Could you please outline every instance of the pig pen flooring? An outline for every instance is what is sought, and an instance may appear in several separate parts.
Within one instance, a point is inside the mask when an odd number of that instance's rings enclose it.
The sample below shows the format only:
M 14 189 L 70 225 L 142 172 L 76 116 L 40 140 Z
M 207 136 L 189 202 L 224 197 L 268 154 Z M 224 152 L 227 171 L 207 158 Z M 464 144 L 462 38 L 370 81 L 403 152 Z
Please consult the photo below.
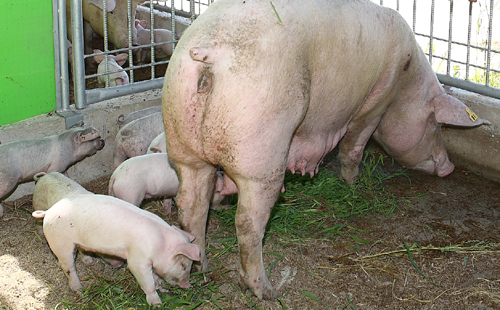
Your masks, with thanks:
M 283 242 L 267 242 L 264 246 L 264 263 L 266 267 L 276 260 L 276 252 L 283 256 L 270 270 L 270 280 L 275 288 L 279 288 L 284 307 L 277 301 L 259 301 L 247 292 L 243 293 L 237 285 L 239 260 L 235 252 L 221 258 L 226 272 L 212 272 L 207 275 L 209 281 L 223 282 L 218 294 L 223 295 L 217 302 L 225 309 L 251 309 L 250 301 L 261 309 L 482 309 L 500 309 L 500 254 L 498 250 L 466 251 L 465 247 L 485 240 L 489 244 L 500 242 L 500 185 L 458 167 L 450 176 L 443 179 L 413 171 L 406 171 L 411 181 L 403 177 L 391 179 L 385 186 L 392 193 L 407 197 L 427 193 L 422 197 L 411 200 L 411 208 L 404 208 L 389 216 L 371 215 L 352 220 L 336 219 L 358 230 L 357 237 L 369 242 L 357 243 L 348 235 L 337 236 L 335 240 L 310 239 L 305 243 Z M 6 205 L 4 217 L 0 221 L 0 309 L 55 309 L 61 297 L 73 301 L 79 300 L 69 289 L 67 280 L 44 239 L 35 233 L 35 223 L 30 214 L 32 195 L 26 196 Z M 98 259 L 86 267 L 77 257 L 77 268 L 84 287 L 89 287 L 97 277 L 107 276 L 112 279 L 116 275 L 111 268 Z M 412 252 L 413 261 L 422 273 L 421 275 L 404 250 L 403 244 L 410 246 L 416 243 L 424 248 L 431 245 L 437 247 L 461 245 L 463 250 L 446 252 L 424 249 L 420 252 Z M 147 202 L 147 207 L 171 224 L 177 224 L 176 207 L 170 217 L 164 214 L 158 202 Z M 108 176 L 84 186 L 95 193 L 107 193 Z M 218 221 L 211 217 L 208 227 L 209 234 L 220 230 Z M 212 302 L 200 305 L 197 309 L 218 309 Z M 328 163 L 327 168 L 339 169 L 334 164 Z M 119 272 L 129 272 L 122 268 Z

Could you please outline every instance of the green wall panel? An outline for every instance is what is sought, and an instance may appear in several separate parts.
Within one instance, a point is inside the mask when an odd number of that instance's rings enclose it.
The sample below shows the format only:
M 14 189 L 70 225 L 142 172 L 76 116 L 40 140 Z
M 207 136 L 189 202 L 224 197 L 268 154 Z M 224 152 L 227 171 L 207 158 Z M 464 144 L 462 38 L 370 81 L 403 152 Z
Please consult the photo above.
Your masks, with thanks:
M 8 124 L 52 111 L 56 109 L 56 97 L 53 34 L 52 0 L 29 1 L 9 0 L 0 0 L 0 43 L 2 47 L 0 51 L 0 125 Z

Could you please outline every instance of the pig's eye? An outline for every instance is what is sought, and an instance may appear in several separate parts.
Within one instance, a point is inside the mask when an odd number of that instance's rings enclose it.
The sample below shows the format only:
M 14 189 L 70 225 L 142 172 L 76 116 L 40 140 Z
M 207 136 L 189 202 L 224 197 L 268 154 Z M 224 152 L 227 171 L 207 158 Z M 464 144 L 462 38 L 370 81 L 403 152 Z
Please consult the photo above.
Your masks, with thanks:
M 187 268 L 187 265 L 185 264 L 181 264 L 183 270 L 184 272 Z

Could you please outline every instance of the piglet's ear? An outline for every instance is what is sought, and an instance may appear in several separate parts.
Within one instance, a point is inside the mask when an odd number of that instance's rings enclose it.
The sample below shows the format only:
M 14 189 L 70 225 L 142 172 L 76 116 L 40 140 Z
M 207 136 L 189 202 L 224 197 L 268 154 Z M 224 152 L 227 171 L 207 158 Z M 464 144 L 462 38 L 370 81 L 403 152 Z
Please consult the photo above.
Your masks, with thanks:
M 197 244 L 186 243 L 182 243 L 178 245 L 177 245 L 174 250 L 175 255 L 176 255 L 180 254 L 185 256 L 194 261 L 200 261 L 200 249 Z
M 124 53 L 121 53 L 114 57 L 115 61 L 121 66 L 125 63 L 128 57 L 128 54 Z
M 173 228 L 187 237 L 188 237 L 189 241 L 192 242 L 195 240 L 195 236 L 185 231 L 174 225 L 170 226 Z
M 445 93 L 441 93 L 432 100 L 433 105 L 435 110 L 435 115 L 437 122 L 445 124 L 453 125 L 457 126 L 470 127 L 478 126 L 484 124 L 490 124 L 490 122 L 486 120 L 479 118 L 475 113 L 459 100 Z

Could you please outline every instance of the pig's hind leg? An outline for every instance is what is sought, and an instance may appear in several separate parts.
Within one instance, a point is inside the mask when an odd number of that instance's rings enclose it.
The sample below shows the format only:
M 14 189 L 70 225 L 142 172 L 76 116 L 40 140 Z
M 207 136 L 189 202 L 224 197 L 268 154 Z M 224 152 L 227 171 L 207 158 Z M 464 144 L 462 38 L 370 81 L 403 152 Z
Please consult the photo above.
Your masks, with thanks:
M 77 274 L 75 263 L 76 251 L 76 245 L 63 242 L 48 242 L 53 252 L 56 256 L 58 258 L 59 264 L 65 275 L 68 277 L 70 289 L 79 295 L 82 293 L 79 291 L 82 287 L 81 283 Z
M 238 203 L 235 220 L 241 265 L 240 268 L 240 285 L 241 289 L 250 288 L 259 299 L 264 299 L 271 300 L 277 297 L 278 293 L 274 290 L 266 274 L 263 262 L 262 253 L 262 240 L 264 236 L 265 227 L 269 219 L 272 208 L 276 200 L 283 183 L 280 177 L 277 180 L 271 183 L 269 178 L 266 182 L 259 182 L 248 179 L 239 179 L 234 180 L 239 188 L 246 189 L 239 191 L 238 197 Z
M 200 260 L 201 264 L 201 270 L 208 270 L 208 264 L 205 251 L 205 242 L 206 226 L 210 202 L 215 188 L 216 168 L 201 161 L 195 165 L 190 166 L 177 162 L 175 163 L 180 180 L 183 180 L 177 195 L 176 202 L 179 209 L 179 218 L 182 228 L 197 237 L 193 242 L 200 247 L 201 256 Z

